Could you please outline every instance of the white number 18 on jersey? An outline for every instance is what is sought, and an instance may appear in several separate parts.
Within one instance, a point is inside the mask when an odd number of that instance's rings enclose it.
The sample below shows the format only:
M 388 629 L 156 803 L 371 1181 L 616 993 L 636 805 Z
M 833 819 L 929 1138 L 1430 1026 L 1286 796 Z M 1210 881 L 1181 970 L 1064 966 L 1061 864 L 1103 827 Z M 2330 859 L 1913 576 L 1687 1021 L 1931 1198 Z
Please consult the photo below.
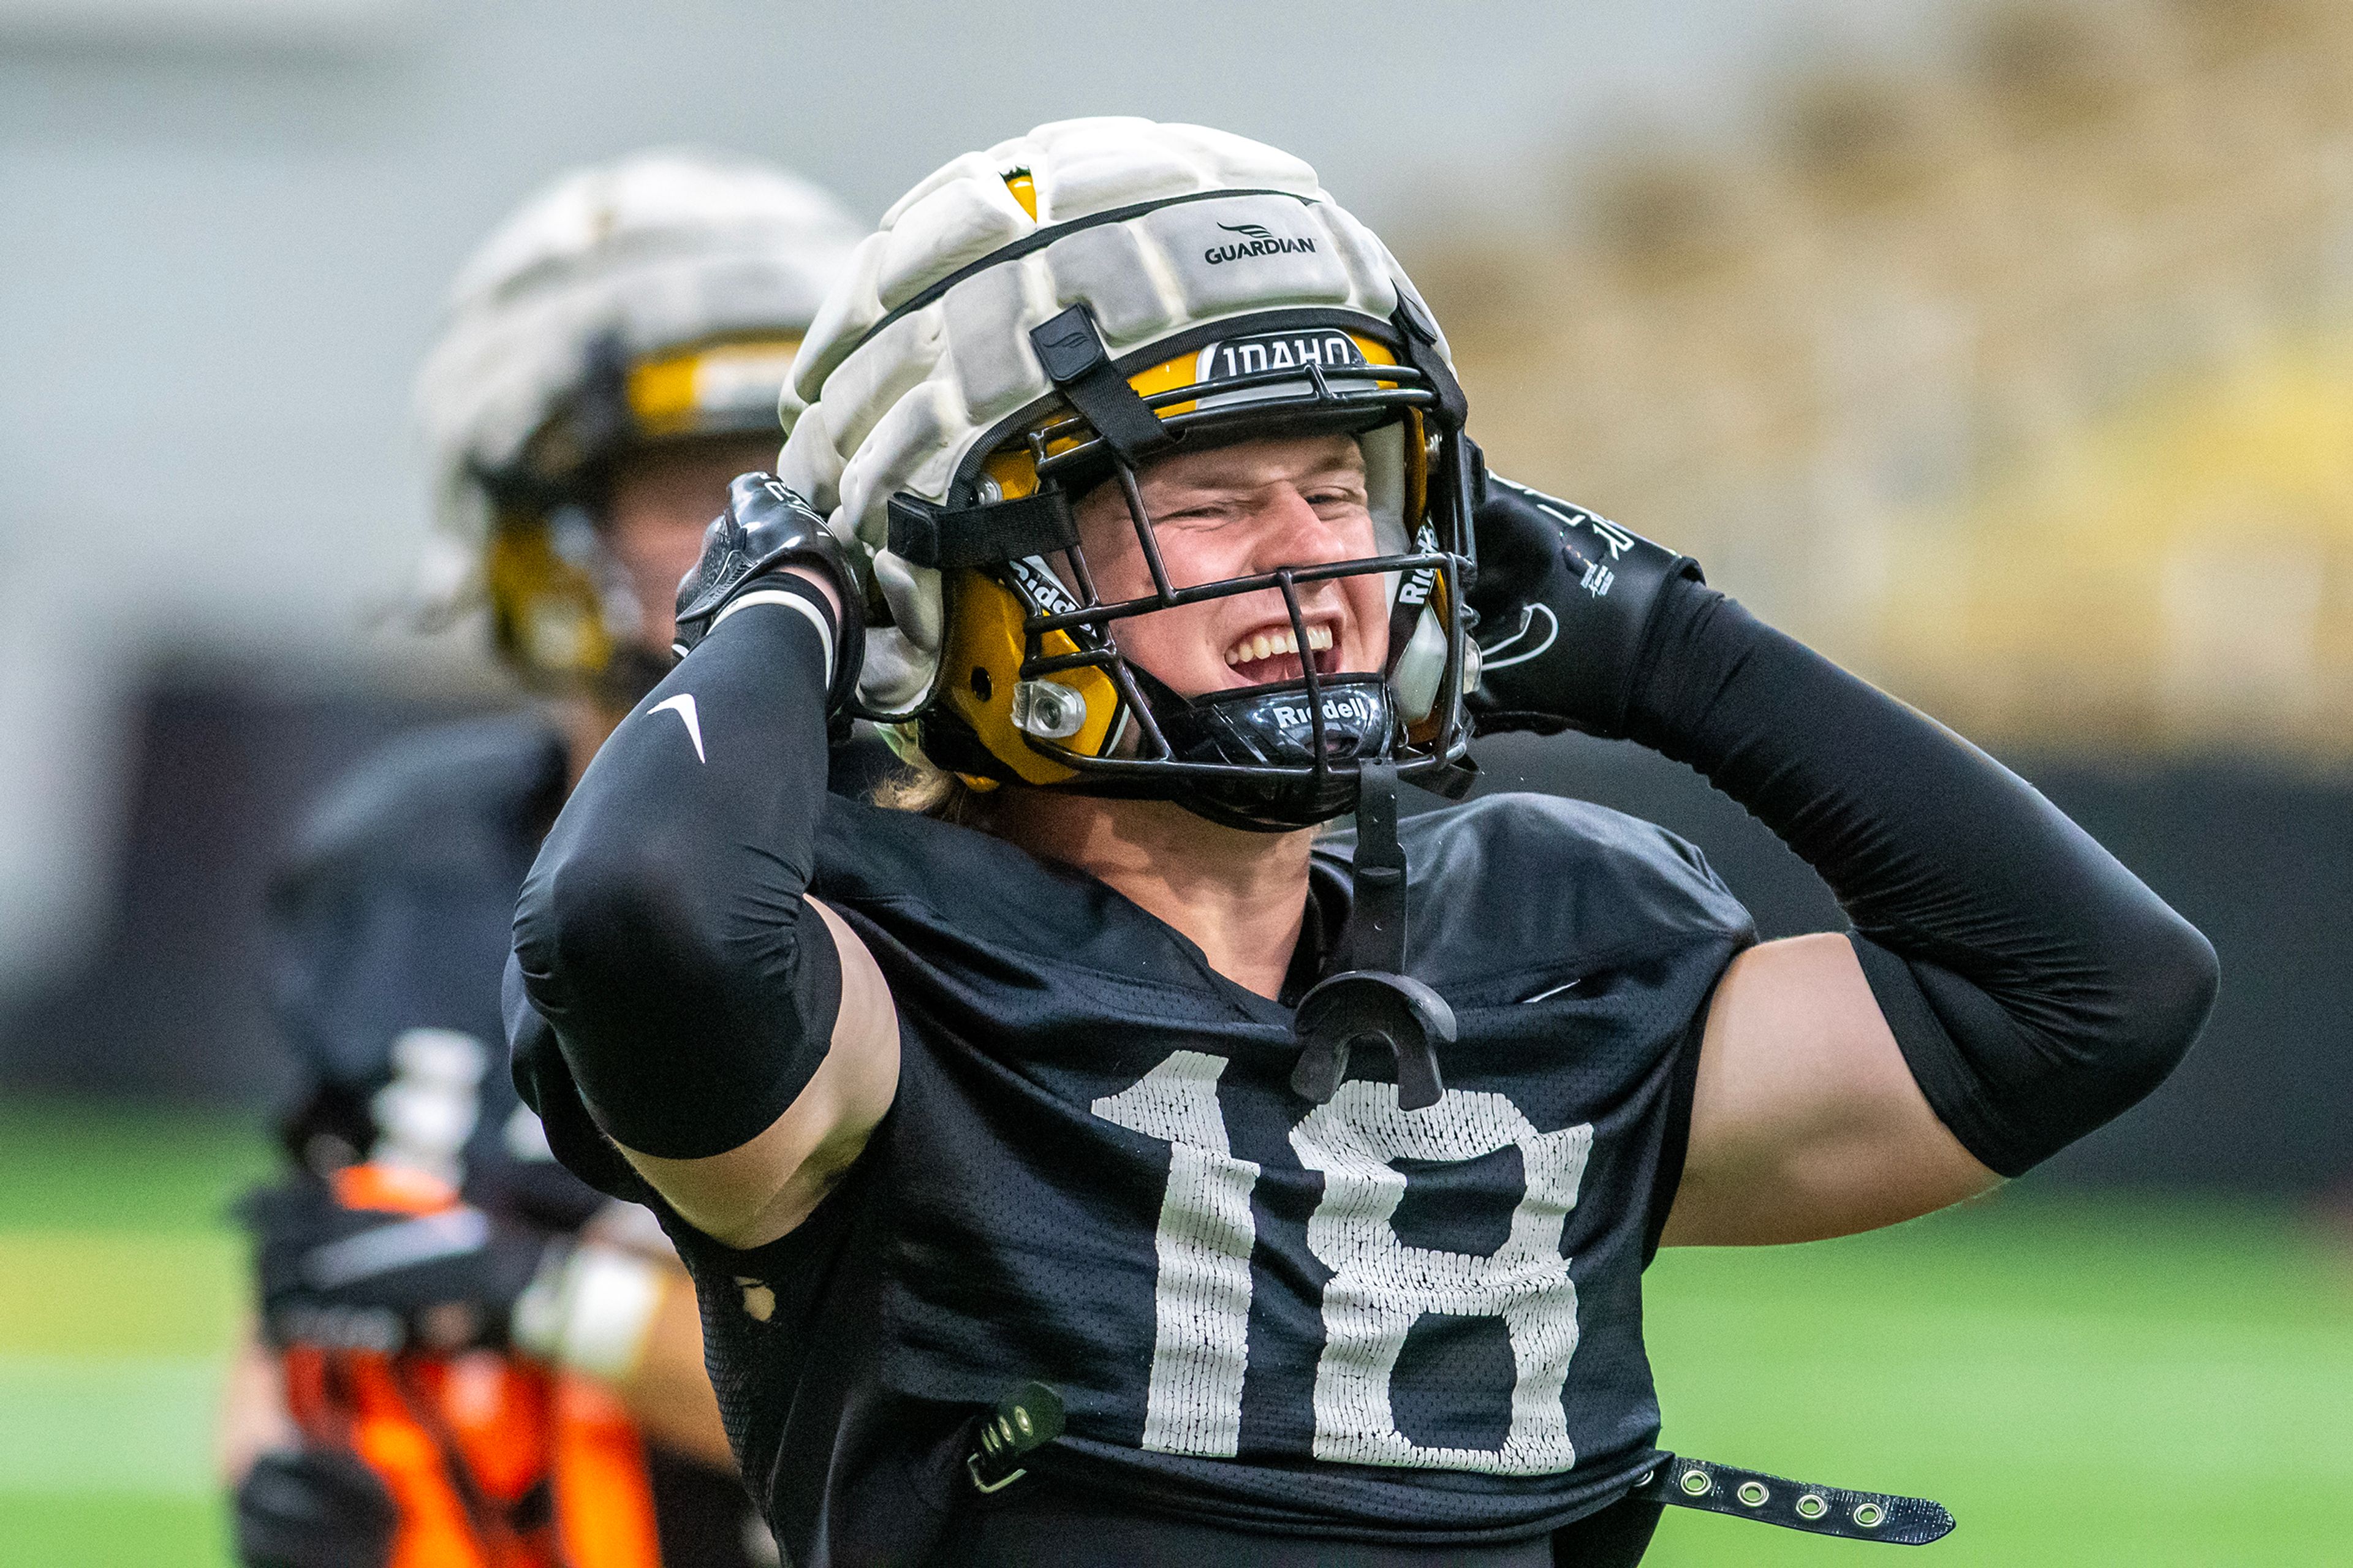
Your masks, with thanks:
M 1559 1245 L 1591 1148 L 1589 1123 L 1542 1134 L 1504 1095 L 1456 1089 L 1425 1110 L 1400 1110 L 1394 1084 L 1353 1080 L 1293 1127 L 1288 1142 L 1303 1166 L 1324 1175 L 1324 1193 L 1307 1227 L 1307 1247 L 1334 1274 L 1323 1295 L 1324 1342 L 1314 1392 L 1314 1457 L 1338 1462 L 1523 1474 L 1559 1473 L 1575 1463 L 1561 1396 L 1577 1340 L 1577 1293 Z M 1180 1049 L 1127 1089 L 1092 1101 L 1093 1114 L 1171 1145 L 1171 1167 L 1156 1232 L 1155 1335 L 1142 1446 L 1155 1451 L 1219 1458 L 1238 1454 L 1256 1226 L 1250 1201 L 1261 1167 L 1232 1156 L 1217 1093 L 1225 1058 Z M 1389 1383 L 1410 1329 L 1425 1312 L 1502 1320 L 1516 1366 L 1504 1445 L 1493 1450 L 1419 1446 L 1397 1428 Z M 1525 1180 L 1503 1245 L 1483 1255 L 1407 1246 L 1391 1223 L 1408 1185 L 1397 1161 L 1462 1163 L 1516 1146 Z

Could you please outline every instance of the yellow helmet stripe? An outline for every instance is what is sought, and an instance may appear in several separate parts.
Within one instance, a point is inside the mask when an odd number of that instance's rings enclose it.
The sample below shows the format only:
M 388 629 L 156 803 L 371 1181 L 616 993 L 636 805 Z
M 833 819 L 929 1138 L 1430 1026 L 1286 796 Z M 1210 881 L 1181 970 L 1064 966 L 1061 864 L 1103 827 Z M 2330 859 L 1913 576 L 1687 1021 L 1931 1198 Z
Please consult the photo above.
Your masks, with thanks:
M 628 370 L 627 392 L 629 409 L 641 428 L 652 435 L 688 434 L 708 415 L 774 402 L 789 374 L 801 340 L 796 335 L 712 343 L 644 359 Z

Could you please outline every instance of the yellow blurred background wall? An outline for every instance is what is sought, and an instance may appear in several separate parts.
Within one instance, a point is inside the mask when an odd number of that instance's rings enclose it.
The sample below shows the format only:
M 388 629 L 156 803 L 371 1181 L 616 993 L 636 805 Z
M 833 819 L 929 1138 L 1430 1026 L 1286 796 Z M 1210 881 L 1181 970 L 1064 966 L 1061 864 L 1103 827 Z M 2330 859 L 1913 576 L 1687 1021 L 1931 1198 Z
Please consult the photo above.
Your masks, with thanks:
M 1741 132 L 1709 139 L 1628 136 L 1559 181 L 1551 212 L 1508 238 L 1489 227 L 1421 233 L 1409 253 L 1453 337 L 1490 458 L 1503 471 L 1578 500 L 1698 555 L 1719 585 L 1973 736 L 2001 746 L 2217 752 L 2337 763 L 2353 758 L 2353 8 L 2337 0 L 2046 0 L 1968 8 L 1941 46 L 1903 64 L 1810 57 L 1802 69 L 1764 73 Z

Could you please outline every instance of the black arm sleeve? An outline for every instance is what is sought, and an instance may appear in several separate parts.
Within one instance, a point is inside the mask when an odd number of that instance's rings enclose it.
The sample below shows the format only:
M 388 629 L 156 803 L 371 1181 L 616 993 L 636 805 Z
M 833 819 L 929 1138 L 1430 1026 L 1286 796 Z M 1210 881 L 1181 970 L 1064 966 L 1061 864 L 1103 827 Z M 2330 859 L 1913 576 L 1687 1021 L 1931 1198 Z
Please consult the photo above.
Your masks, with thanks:
M 516 956 L 530 1005 L 551 1025 L 585 1102 L 603 1130 L 626 1148 L 665 1158 L 701 1158 L 735 1148 L 768 1127 L 807 1083 L 827 1050 L 839 1000 L 839 956 L 828 932 L 805 901 L 828 766 L 826 653 L 816 626 L 793 605 L 751 605 L 716 626 L 608 738 L 561 813 L 525 883 L 515 922 Z
M 1966 741 L 1754 619 L 1735 602 L 1694 582 L 1671 583 L 1647 640 L 1629 728 L 1633 738 L 1693 766 L 1778 835 L 1826 879 L 1850 917 L 1862 969 L 1926 1100 L 1964 1146 L 1992 1170 L 2014 1176 L 2132 1106 L 2167 1077 L 2201 1029 L 2217 988 L 2217 961 L 2207 940 L 2036 791 Z

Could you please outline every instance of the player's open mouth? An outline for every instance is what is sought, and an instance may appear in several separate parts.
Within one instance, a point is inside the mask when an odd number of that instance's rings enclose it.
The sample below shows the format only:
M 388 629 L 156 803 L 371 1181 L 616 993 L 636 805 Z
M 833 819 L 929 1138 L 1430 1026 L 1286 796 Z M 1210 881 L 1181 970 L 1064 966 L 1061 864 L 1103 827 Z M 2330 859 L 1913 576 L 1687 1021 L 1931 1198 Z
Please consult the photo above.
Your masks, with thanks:
M 1289 625 L 1278 625 L 1260 629 L 1237 640 L 1224 654 L 1225 662 L 1247 686 L 1300 679 L 1305 672 L 1296 637 Z M 1330 623 L 1319 622 L 1307 625 L 1308 649 L 1319 676 L 1337 673 L 1336 633 Z

